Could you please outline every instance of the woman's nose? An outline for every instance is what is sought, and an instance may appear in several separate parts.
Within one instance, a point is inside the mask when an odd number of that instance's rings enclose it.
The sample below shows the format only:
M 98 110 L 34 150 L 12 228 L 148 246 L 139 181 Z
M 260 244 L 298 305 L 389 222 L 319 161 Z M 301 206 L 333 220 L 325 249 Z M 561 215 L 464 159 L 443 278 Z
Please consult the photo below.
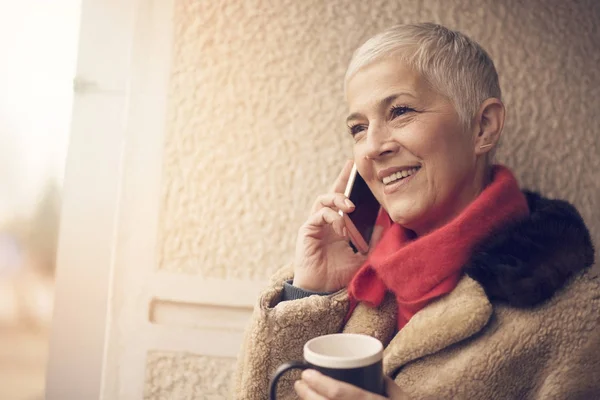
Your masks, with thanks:
M 393 153 L 398 150 L 398 144 L 394 141 L 392 139 L 389 129 L 386 125 L 381 126 L 377 124 L 370 124 L 367 133 L 366 143 L 367 141 L 366 157 L 370 159 L 375 159 L 387 154 Z

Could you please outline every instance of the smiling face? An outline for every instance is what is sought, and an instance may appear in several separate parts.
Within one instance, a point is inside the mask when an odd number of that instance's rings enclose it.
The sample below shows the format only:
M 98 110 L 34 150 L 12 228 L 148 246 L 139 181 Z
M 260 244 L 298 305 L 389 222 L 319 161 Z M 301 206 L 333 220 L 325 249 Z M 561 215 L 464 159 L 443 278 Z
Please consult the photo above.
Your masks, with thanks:
M 388 58 L 369 65 L 358 71 L 347 83 L 347 99 L 350 115 L 348 119 L 349 132 L 354 136 L 354 158 L 359 172 L 394 222 L 414 231 L 420 236 L 442 226 L 462 211 L 483 189 L 486 166 L 484 157 L 478 152 L 477 128 L 467 130 L 461 121 L 452 103 L 446 98 L 432 89 L 424 79 L 397 59 Z

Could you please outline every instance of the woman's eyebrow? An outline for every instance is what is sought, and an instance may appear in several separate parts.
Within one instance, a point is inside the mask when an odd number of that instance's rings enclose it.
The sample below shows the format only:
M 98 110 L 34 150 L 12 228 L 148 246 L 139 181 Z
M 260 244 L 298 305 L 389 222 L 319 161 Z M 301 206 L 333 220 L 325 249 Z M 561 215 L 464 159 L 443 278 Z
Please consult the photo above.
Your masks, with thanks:
M 383 108 L 387 108 L 393 101 L 402 96 L 406 96 L 411 97 L 414 99 L 416 98 L 414 95 L 408 92 L 398 92 L 400 93 L 395 93 L 385 97 L 385 98 L 377 102 L 376 107 L 380 109 Z M 364 115 L 358 112 L 354 112 L 349 115 L 346 120 L 346 124 L 352 120 L 362 118 Z
M 355 113 L 351 113 L 347 118 L 346 121 L 347 124 L 351 121 L 356 119 L 360 119 L 363 115 L 360 113 L 354 112 Z

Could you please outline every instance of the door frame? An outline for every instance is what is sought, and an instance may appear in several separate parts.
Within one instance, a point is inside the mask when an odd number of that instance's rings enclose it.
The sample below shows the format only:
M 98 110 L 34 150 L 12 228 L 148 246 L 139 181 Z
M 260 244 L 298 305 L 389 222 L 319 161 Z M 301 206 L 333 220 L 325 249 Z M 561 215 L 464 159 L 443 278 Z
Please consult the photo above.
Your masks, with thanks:
M 46 400 L 82 399 L 130 400 L 144 398 L 147 353 L 152 350 L 236 358 L 245 325 L 264 282 L 209 279 L 159 270 L 157 248 L 163 185 L 162 164 L 168 107 L 169 82 L 172 60 L 174 0 L 82 0 L 81 29 L 70 141 L 66 167 L 57 264 L 55 307 L 51 335 L 46 387 Z

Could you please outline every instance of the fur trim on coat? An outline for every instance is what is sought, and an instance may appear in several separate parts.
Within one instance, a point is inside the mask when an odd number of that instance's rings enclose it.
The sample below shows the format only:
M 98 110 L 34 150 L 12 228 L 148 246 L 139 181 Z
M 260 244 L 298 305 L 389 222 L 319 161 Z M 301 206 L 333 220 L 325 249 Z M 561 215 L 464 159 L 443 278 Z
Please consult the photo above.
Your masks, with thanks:
M 551 200 L 543 198 L 538 194 L 531 192 L 525 192 L 530 210 L 529 218 L 507 227 L 502 231 L 494 234 L 477 248 L 465 268 L 467 274 L 482 285 L 491 301 L 505 302 L 516 307 L 530 307 L 549 299 L 558 290 L 575 274 L 592 265 L 594 261 L 594 249 L 590 235 L 580 215 L 572 205 L 562 200 Z

